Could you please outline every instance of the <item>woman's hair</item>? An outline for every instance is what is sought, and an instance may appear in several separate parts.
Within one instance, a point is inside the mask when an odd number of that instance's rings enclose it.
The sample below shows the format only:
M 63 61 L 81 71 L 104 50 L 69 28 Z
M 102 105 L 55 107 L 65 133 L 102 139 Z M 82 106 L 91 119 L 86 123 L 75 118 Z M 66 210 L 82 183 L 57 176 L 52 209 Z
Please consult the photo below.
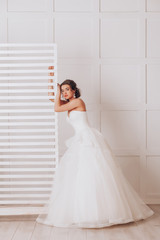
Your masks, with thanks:
M 61 83 L 60 86 L 61 88 L 63 84 L 64 85 L 67 84 L 72 88 L 70 89 L 75 90 L 75 97 L 77 98 L 81 96 L 80 90 L 78 87 L 77 89 L 77 85 L 73 80 L 67 79 Z M 67 101 L 69 101 L 68 99 Z

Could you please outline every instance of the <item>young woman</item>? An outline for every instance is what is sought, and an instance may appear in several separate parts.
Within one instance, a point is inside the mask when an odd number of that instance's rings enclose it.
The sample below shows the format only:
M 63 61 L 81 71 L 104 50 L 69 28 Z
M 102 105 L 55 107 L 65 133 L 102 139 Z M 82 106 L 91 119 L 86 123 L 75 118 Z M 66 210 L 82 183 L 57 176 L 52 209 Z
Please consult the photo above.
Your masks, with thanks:
M 44 213 L 40 214 L 36 220 L 37 222 L 53 226 L 60 227 L 98 228 L 110 226 L 116 224 L 122 224 L 148 218 L 154 214 L 154 213 L 143 201 L 124 176 L 120 168 L 116 163 L 110 147 L 101 133 L 96 129 L 91 127 L 88 121 L 86 107 L 84 102 L 80 97 L 80 91 L 73 80 L 66 80 L 60 85 L 58 84 L 54 108 L 56 112 L 68 111 L 67 120 L 73 127 L 75 131 L 75 135 L 66 141 L 67 150 L 60 160 L 56 173 L 49 202 L 46 206 Z M 61 93 L 62 95 L 65 100 L 61 100 Z

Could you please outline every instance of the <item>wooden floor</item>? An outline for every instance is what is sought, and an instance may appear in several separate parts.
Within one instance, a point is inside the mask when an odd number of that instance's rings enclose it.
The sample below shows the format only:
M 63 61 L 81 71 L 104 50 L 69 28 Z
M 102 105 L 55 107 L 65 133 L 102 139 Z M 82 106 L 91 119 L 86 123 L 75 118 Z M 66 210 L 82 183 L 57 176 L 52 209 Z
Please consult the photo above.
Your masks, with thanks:
M 155 211 L 154 215 L 145 220 L 141 220 L 136 222 L 118 225 L 102 228 L 97 229 L 71 228 L 65 228 L 53 227 L 38 223 L 34 222 L 37 216 L 22 217 L 22 216 L 17 217 L 11 216 L 13 217 L 0 217 L 0 240 L 160 240 L 160 205 L 148 205 Z

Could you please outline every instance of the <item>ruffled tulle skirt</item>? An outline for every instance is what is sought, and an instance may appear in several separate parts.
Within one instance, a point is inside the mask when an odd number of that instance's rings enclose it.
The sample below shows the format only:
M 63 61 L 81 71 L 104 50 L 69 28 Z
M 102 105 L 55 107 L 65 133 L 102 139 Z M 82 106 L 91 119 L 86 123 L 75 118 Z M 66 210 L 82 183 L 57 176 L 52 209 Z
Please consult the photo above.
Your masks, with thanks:
M 154 214 L 154 213 L 142 200 L 137 193 L 124 176 L 120 168 L 116 163 L 112 152 L 108 144 L 101 133 L 97 130 L 93 128 L 87 128 L 67 140 L 66 143 L 68 149 L 60 160 L 55 176 L 51 195 L 50 196 L 49 204 L 46 204 L 44 208 L 44 213 L 40 214 L 36 220 L 37 222 L 53 226 L 64 227 L 99 228 L 116 224 L 121 224 L 129 222 L 136 221 L 147 218 Z

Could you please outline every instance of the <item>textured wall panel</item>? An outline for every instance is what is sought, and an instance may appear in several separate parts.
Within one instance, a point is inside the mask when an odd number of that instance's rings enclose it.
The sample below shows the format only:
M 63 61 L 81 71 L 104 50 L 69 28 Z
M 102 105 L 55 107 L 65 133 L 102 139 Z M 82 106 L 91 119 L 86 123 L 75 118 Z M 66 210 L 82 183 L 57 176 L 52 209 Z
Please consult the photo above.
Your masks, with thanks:
M 51 31 L 50 31 L 52 24 L 50 21 L 51 20 L 44 15 L 38 15 L 33 15 L 29 17 L 29 18 L 22 15 L 20 18 L 18 15 L 14 16 L 10 16 L 8 19 L 8 41 L 11 42 L 25 42 L 23 43 L 30 42 L 36 42 L 34 43 L 41 42 L 47 42 L 51 41 L 52 37 Z
M 147 11 L 152 12 L 160 12 L 160 1 L 158 0 L 148 0 L 146 1 L 147 3 Z
M 67 15 L 63 16 L 59 16 L 56 20 L 56 41 L 59 47 L 58 56 L 58 57 L 65 58 L 93 58 L 97 52 L 98 47 L 97 42 L 98 35 L 97 34 L 98 21 L 97 21 L 93 18 L 88 15 L 78 14 L 69 16 Z
M 101 102 L 106 104 L 109 108 L 119 107 L 124 104 L 125 105 L 135 105 L 139 103 L 141 98 L 140 93 L 141 95 L 140 89 L 141 85 L 140 76 L 141 78 L 140 71 L 140 66 L 136 65 L 121 65 L 114 64 L 110 65 L 102 65 L 101 80 Z
M 154 111 L 148 111 L 147 114 L 147 145 L 149 149 L 154 149 L 158 148 L 158 150 L 160 147 L 160 111 L 152 110 Z M 159 154 L 160 154 L 160 150 L 159 150 Z
M 134 11 L 138 11 L 139 9 L 139 0 L 111 0 L 113 1 L 107 0 L 101 0 L 101 11 L 111 12 L 118 11 L 116 12 L 125 11 L 132 11 L 130 12 Z
M 147 179 L 147 193 L 148 197 L 156 200 L 156 199 L 160 198 L 160 176 L 159 172 L 160 166 L 160 157 L 158 156 L 148 156 L 147 159 L 146 175 Z
M 102 19 L 101 26 L 101 56 L 105 58 L 112 57 L 123 57 L 121 58 L 130 57 L 138 57 L 139 55 L 139 46 L 140 42 L 139 27 L 139 21 L 136 19 L 118 19 L 114 18 L 116 19 Z
M 137 111 L 103 111 L 101 117 L 101 127 L 102 132 L 108 141 L 113 150 L 118 150 L 122 149 L 129 150 L 138 151 L 140 146 L 140 139 L 141 133 L 140 126 L 141 122 L 140 113 Z
M 154 57 L 159 58 L 160 56 L 160 19 L 148 19 L 147 24 L 147 45 L 148 57 Z
M 149 64 L 147 67 L 147 102 L 150 104 L 160 104 L 160 65 L 158 64 Z
M 95 2 L 97 1 L 93 0 L 66 0 L 68 1 L 64 0 L 55 0 L 55 10 L 58 11 L 73 11 L 71 12 L 78 11 L 92 11 L 94 8 Z
M 47 11 L 49 10 L 49 6 L 50 0 L 26 0 L 28 1 L 24 0 L 8 0 L 8 11 L 20 11 L 18 12 L 25 11 Z

